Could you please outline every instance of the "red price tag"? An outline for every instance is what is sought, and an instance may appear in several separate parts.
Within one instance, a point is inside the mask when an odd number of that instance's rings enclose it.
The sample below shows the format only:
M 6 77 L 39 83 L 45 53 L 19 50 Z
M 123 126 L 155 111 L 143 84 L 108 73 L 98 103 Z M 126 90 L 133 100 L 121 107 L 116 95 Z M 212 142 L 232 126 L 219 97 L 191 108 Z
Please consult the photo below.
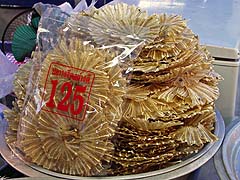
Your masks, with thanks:
M 92 72 L 54 62 L 50 65 L 46 79 L 44 88 L 44 92 L 42 96 L 43 101 L 47 104 L 41 109 L 46 111 L 75 119 L 80 121 L 84 119 L 86 111 L 87 104 L 90 96 L 91 90 L 95 75 Z

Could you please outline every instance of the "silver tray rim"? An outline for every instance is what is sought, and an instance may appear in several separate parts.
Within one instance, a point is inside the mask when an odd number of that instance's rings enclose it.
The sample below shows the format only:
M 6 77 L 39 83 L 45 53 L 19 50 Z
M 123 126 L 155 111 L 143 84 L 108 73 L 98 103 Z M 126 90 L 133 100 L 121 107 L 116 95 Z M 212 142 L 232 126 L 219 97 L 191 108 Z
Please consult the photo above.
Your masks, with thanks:
M 214 155 L 218 150 L 222 144 L 225 132 L 225 126 L 224 121 L 219 111 L 216 109 L 216 118 L 215 129 L 214 134 L 218 136 L 219 140 L 214 143 L 209 143 L 201 150 L 196 154 L 177 164 L 163 169 L 138 174 L 117 176 L 99 177 L 84 177 L 67 175 L 47 170 L 36 165 L 30 165 L 25 163 L 11 151 L 5 141 L 4 135 L 6 131 L 7 127 L 7 121 L 5 120 L 1 121 L 0 136 L 0 152 L 5 160 L 13 167 L 20 172 L 30 177 L 43 177 L 48 178 L 46 177 L 58 178 L 71 179 L 90 180 L 103 179 L 116 180 L 139 179 L 143 179 L 147 178 L 150 179 L 154 178 L 169 179 L 177 178 L 185 175 L 195 170 L 201 166 L 214 156 Z
M 230 179 L 238 179 L 236 172 L 234 171 L 235 167 L 235 164 L 233 164 L 234 152 L 237 153 L 239 153 L 240 151 L 240 146 L 239 148 L 240 143 L 240 139 L 238 137 L 237 141 L 232 142 L 231 140 L 234 135 L 240 134 L 238 130 L 240 129 L 240 120 L 236 121 L 231 129 L 229 129 L 228 133 L 227 133 L 223 142 L 222 149 L 222 159 L 224 167 L 227 170 L 225 171 Z M 230 155 L 227 153 L 228 151 L 229 143 L 233 144 L 233 149 L 231 149 L 231 153 Z M 237 134 L 233 134 L 236 132 L 238 132 Z M 232 159 L 229 159 L 229 155 L 231 158 Z
M 225 145 L 223 145 L 227 136 L 227 135 L 229 132 L 236 124 L 240 122 L 240 117 L 234 117 L 230 124 L 229 123 L 225 129 L 225 137 L 223 141 L 222 145 L 214 156 L 214 158 L 213 156 L 214 164 L 217 174 L 220 178 L 220 179 L 229 180 L 230 180 L 230 178 L 226 170 L 225 166 L 223 162 L 223 153 L 222 155 L 223 147 Z

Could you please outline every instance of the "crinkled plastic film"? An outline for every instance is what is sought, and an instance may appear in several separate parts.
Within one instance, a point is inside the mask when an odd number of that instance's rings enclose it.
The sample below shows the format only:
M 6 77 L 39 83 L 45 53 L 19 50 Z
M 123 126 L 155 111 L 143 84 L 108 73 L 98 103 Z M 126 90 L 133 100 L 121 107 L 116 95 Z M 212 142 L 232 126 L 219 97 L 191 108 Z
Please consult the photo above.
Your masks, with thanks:
M 63 13 L 56 7 L 51 7 L 45 10 L 41 18 L 38 36 L 38 47 L 33 56 L 33 61 L 25 65 L 19 72 L 15 82 L 15 88 L 18 99 L 14 105 L 14 109 L 7 113 L 9 124 L 9 128 L 6 138 L 9 144 L 14 144 L 23 154 L 25 161 L 36 164 L 46 169 L 68 175 L 87 176 L 120 175 L 146 172 L 152 170 L 166 167 L 182 158 L 199 151 L 207 143 L 216 141 L 217 137 L 212 132 L 215 122 L 214 101 L 218 98 L 219 92 L 216 84 L 222 77 L 212 70 L 212 58 L 203 46 L 199 46 L 198 37 L 186 26 L 186 21 L 179 16 L 162 14 L 158 15 L 149 15 L 137 7 L 120 3 L 115 5 L 107 5 L 99 9 L 91 8 L 81 12 L 70 14 Z
M 21 150 L 27 162 L 31 162 L 50 170 L 71 175 L 87 176 L 100 175 L 104 173 L 104 167 L 110 167 L 111 158 L 114 150 L 114 146 L 111 140 L 115 133 L 115 130 L 122 116 L 122 109 L 123 97 L 126 92 L 126 87 L 127 81 L 124 75 L 124 62 L 130 64 L 132 57 L 136 56 L 140 48 L 145 42 L 144 37 L 140 39 L 136 37 L 132 37 L 121 40 L 127 33 L 119 34 L 114 42 L 105 42 L 99 41 L 90 34 L 88 28 L 83 30 L 78 28 L 86 27 L 87 23 L 79 26 L 70 21 L 73 19 L 77 22 L 85 23 L 84 21 L 78 20 L 75 16 L 85 19 L 90 24 L 95 20 L 90 14 L 99 10 L 94 9 L 69 16 L 62 12 L 56 7 L 52 7 L 45 10 L 41 18 L 38 37 L 38 49 L 34 52 L 33 63 L 25 91 L 26 96 L 23 98 L 22 113 L 18 114 L 20 118 L 19 126 L 14 129 L 17 133 L 17 148 Z M 84 33 L 85 36 L 78 36 L 78 33 Z M 139 12 L 137 7 L 135 11 Z M 106 31 L 103 35 L 107 35 Z

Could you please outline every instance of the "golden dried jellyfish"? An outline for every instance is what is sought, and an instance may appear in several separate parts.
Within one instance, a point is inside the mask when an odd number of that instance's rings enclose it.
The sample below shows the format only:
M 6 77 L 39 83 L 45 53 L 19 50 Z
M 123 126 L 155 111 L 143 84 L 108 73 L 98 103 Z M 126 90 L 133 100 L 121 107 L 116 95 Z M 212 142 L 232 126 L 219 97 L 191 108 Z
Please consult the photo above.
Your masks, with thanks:
M 141 173 L 164 168 L 177 163 L 182 159 L 202 149 L 206 143 L 216 142 L 218 138 L 214 135 L 215 115 L 214 105 L 219 95 L 218 82 L 223 78 L 213 70 L 213 59 L 205 47 L 200 45 L 198 37 L 187 27 L 187 21 L 180 16 L 163 14 L 151 15 L 137 7 L 121 3 L 114 5 L 107 5 L 99 9 L 92 8 L 87 11 L 71 15 L 60 29 L 59 40 L 56 46 L 46 54 L 39 51 L 35 56 L 44 57 L 43 61 L 38 60 L 33 69 L 37 69 L 32 80 L 32 89 L 27 87 L 29 74 L 20 69 L 17 73 L 14 88 L 17 98 L 13 109 L 5 112 L 9 125 L 6 140 L 9 145 L 14 145 L 18 139 L 18 147 L 23 151 L 27 160 L 44 168 L 64 174 L 82 176 L 123 175 Z M 122 61 L 119 60 L 119 46 L 126 48 L 134 46 L 140 46 L 127 58 Z M 32 64 L 27 64 L 24 68 L 30 71 Z M 29 90 L 30 96 L 26 95 Z
M 217 137 L 213 133 L 215 120 L 214 107 L 214 102 L 219 97 L 218 81 L 222 79 L 213 69 L 212 58 L 204 47 L 200 46 L 198 38 L 186 25 L 186 21 L 177 15 L 171 15 L 163 14 L 158 16 L 160 29 L 157 37 L 151 42 L 146 43 L 143 47 L 138 57 L 132 60 L 129 64 L 132 68 L 128 68 L 126 76 L 130 82 L 127 88 L 127 92 L 124 97 L 123 108 L 123 117 L 121 121 L 114 140 L 115 149 L 114 160 L 115 164 L 114 169 L 109 171 L 110 174 L 127 174 L 145 172 L 155 169 L 164 168 L 181 159 L 202 149 L 206 143 L 216 141 Z M 165 136 L 165 140 L 161 142 L 157 141 Z
M 15 76 L 13 84 L 14 84 L 14 91 L 16 96 L 16 100 L 13 103 L 13 107 L 12 109 L 8 109 L 4 111 L 4 115 L 6 119 L 8 122 L 8 129 L 5 136 L 7 143 L 11 146 L 15 144 L 17 140 L 17 134 L 20 117 L 20 115 L 23 109 L 24 100 L 26 93 L 26 88 L 28 83 L 29 75 L 31 71 L 31 68 L 33 64 L 30 60 L 29 62 L 28 62 L 20 67 L 19 68 Z
M 53 51 L 49 52 L 43 63 L 40 73 L 40 81 L 38 88 L 42 97 L 41 105 L 32 98 L 26 107 L 25 113 L 20 124 L 21 134 L 20 132 L 21 147 L 26 156 L 35 163 L 45 168 L 66 174 L 85 176 L 90 176 L 99 174 L 103 168 L 102 161 L 109 161 L 109 154 L 113 149 L 113 145 L 110 140 L 114 133 L 114 128 L 120 119 L 121 110 L 120 106 L 123 100 L 125 82 L 117 65 L 112 67 L 106 68 L 106 64 L 113 59 L 114 54 L 103 50 L 97 50 L 88 45 L 83 45 L 81 41 L 74 39 L 68 43 L 63 39 Z M 80 102 L 71 106 L 70 110 L 64 113 L 57 111 L 54 113 L 49 113 L 54 109 L 50 106 L 59 106 L 58 102 L 69 93 L 59 85 L 67 83 L 66 87 L 73 85 L 70 90 L 89 85 L 87 92 L 82 94 L 82 98 L 89 100 L 83 104 L 86 113 L 84 115 L 75 113 L 73 117 L 74 108 L 78 106 Z M 52 93 L 54 84 L 56 89 L 61 89 L 62 93 L 59 93 L 52 97 Z M 37 154 L 41 154 L 41 158 L 37 158 Z M 91 79 L 83 78 L 88 77 L 95 76 Z M 83 116 L 84 120 L 77 120 Z M 40 112 L 37 108 L 41 106 Z M 119 86 L 115 86 L 116 82 Z
M 135 44 L 138 42 L 146 41 L 150 42 L 154 40 L 157 36 L 160 28 L 158 24 L 158 18 L 155 14 L 150 16 L 139 8 L 135 6 L 131 6 L 123 3 L 118 3 L 120 4 L 105 6 L 95 12 L 89 24 L 90 35 L 91 35 L 96 43 L 100 45 L 116 45 L 120 44 L 131 45 Z

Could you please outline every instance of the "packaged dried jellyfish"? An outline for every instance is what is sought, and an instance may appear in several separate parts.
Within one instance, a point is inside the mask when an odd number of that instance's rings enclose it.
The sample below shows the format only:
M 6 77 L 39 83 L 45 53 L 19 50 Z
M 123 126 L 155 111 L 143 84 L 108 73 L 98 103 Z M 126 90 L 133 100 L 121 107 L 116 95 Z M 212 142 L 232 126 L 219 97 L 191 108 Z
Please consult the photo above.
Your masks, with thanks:
M 198 38 L 187 25 L 185 19 L 177 15 L 157 14 L 151 15 L 137 7 L 121 3 L 113 5 L 107 5 L 99 9 L 93 8 L 69 15 L 64 15 L 62 19 L 56 18 L 54 14 L 42 17 L 42 30 L 39 34 L 39 46 L 34 55 L 34 60 L 32 64 L 26 64 L 17 74 L 20 78 L 14 82 L 17 99 L 12 110 L 5 113 L 9 123 L 9 128 L 6 135 L 7 143 L 19 149 L 26 163 L 38 165 L 48 170 L 67 175 L 84 176 L 103 176 L 136 174 L 164 168 L 176 163 L 201 150 L 208 143 L 216 142 L 218 138 L 213 133 L 216 121 L 214 104 L 219 95 L 218 83 L 222 78 L 213 69 L 213 59 L 205 48 L 199 44 Z M 26 69 L 31 72 L 25 74 Z

